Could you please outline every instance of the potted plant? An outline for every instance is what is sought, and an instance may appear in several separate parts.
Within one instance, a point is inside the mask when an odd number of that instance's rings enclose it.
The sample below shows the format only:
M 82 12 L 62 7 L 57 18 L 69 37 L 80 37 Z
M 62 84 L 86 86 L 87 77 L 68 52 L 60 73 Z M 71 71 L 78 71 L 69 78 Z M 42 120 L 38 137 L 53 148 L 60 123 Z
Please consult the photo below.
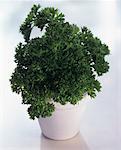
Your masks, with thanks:
M 42 8 L 38 5 L 33 5 L 27 17 L 24 22 L 20 27 L 20 32 L 23 34 L 25 42 L 18 44 L 16 48 L 15 61 L 17 65 L 10 79 L 11 85 L 13 92 L 20 93 L 22 97 L 22 103 L 29 105 L 28 109 L 28 113 L 31 119 L 38 118 L 43 134 L 48 137 L 52 139 L 60 140 L 70 138 L 74 136 L 79 130 L 80 118 L 81 102 L 85 95 L 89 95 L 91 98 L 95 98 L 96 94 L 100 91 L 101 85 L 98 80 L 98 76 L 101 76 L 109 70 L 109 63 L 105 60 L 105 56 L 109 54 L 109 50 L 107 45 L 101 42 L 101 40 L 93 35 L 91 31 L 86 27 L 79 28 L 78 26 L 65 21 L 64 14 L 60 12 L 56 9 L 52 7 Z M 44 31 L 44 34 L 38 37 L 31 39 L 30 36 L 32 31 L 35 26 L 41 30 L 39 31 Z

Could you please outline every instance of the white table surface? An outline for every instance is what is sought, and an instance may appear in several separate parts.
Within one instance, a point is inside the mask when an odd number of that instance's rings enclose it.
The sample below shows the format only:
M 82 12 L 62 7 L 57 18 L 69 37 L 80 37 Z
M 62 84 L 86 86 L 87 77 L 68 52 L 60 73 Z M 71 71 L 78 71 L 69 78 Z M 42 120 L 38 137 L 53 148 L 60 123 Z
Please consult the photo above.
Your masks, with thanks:
M 21 23 L 34 2 L 34 1 L 29 2 L 25 1 L 0 1 L 0 150 L 121 150 L 121 93 L 120 94 L 121 86 L 121 66 L 120 68 L 121 62 L 121 1 L 115 0 L 87 0 L 83 1 L 75 0 L 45 1 L 40 1 L 41 6 L 53 6 L 57 7 L 64 12 L 67 20 L 80 26 L 84 25 L 89 27 L 95 35 L 102 39 L 102 41 L 109 45 L 111 51 L 111 55 L 107 58 L 110 63 L 110 72 L 100 78 L 103 87 L 101 92 L 97 96 L 94 101 L 90 99 L 86 101 L 86 109 L 82 116 L 81 120 L 80 133 L 72 139 L 64 141 L 56 141 L 50 140 L 46 138 L 41 135 L 41 131 L 37 120 L 34 121 L 29 119 L 29 117 L 26 111 L 27 106 L 21 104 L 21 97 L 16 94 L 11 92 L 9 80 L 11 74 L 15 66 L 14 61 L 15 47 L 18 42 L 22 41 L 22 37 L 18 31 Z M 35 30 L 32 34 L 33 37 L 39 32 Z

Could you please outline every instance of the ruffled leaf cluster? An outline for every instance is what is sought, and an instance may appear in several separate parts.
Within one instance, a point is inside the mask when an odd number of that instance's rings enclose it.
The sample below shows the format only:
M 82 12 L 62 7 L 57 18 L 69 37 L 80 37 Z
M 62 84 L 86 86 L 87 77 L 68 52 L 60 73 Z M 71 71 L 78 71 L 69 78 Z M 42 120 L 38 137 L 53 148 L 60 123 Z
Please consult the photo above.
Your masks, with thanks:
M 105 60 L 105 56 L 109 54 L 109 50 L 107 45 L 101 42 L 101 40 L 94 36 L 90 30 L 86 27 L 79 28 L 79 27 L 75 25 L 65 21 L 64 14 L 60 13 L 57 8 L 49 7 L 43 9 L 38 5 L 34 5 L 31 10 L 24 22 L 20 27 L 20 31 L 23 35 L 25 42 L 23 43 L 19 43 L 16 48 L 15 61 L 17 65 L 10 79 L 11 83 L 12 90 L 17 93 L 21 93 L 22 99 L 22 103 L 29 105 L 28 111 L 30 118 L 35 119 L 35 117 L 39 118 L 40 114 L 43 117 L 51 116 L 55 109 L 54 105 L 51 100 L 58 102 L 64 105 L 68 102 L 75 105 L 87 94 L 93 98 L 94 98 L 101 88 L 101 84 L 97 79 L 98 76 L 101 76 L 109 70 L 109 63 Z M 44 36 L 37 37 L 32 39 L 30 38 L 31 32 L 34 27 L 39 27 L 40 31 L 45 30 Z

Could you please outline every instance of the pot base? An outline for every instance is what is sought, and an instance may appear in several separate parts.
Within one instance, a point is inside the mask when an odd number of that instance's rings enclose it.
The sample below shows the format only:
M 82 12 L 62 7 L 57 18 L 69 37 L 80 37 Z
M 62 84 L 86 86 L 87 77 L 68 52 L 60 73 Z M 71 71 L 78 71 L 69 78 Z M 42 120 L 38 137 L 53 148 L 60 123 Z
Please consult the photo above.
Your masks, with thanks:
M 52 137 L 50 137 L 47 135 L 45 135 L 42 131 L 42 135 L 46 138 L 51 140 L 60 141 L 68 140 L 73 138 L 79 134 L 81 132 L 79 131 L 73 135 L 72 135 L 68 137 L 59 138 L 50 136 Z

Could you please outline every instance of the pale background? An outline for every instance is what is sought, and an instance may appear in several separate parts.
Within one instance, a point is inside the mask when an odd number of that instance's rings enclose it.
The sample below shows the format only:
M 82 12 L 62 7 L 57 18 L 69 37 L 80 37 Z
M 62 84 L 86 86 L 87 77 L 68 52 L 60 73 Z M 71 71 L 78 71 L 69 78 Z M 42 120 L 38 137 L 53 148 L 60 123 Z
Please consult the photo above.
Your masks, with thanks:
M 121 1 L 115 0 L 53 0 L 31 1 L 19 1 L 0 1 L 0 150 L 69 150 L 121 150 L 121 99 L 120 101 L 121 93 L 121 66 L 120 68 L 121 62 Z M 81 119 L 80 134 L 71 140 L 58 142 L 47 139 L 42 136 L 37 120 L 34 121 L 30 120 L 28 115 L 26 111 L 27 107 L 25 105 L 21 105 L 21 97 L 16 94 L 11 92 L 9 80 L 15 66 L 14 60 L 15 48 L 18 43 L 23 40 L 22 35 L 18 32 L 20 24 L 21 24 L 31 7 L 35 3 L 40 3 L 43 7 L 50 6 L 54 6 L 58 8 L 65 14 L 67 21 L 74 23 L 79 25 L 80 27 L 84 25 L 90 28 L 94 34 L 100 38 L 104 42 L 108 45 L 111 51 L 111 55 L 107 58 L 110 63 L 110 72 L 100 78 L 103 87 L 101 93 L 99 93 L 95 100 L 87 100 L 87 107 Z M 33 38 L 36 35 L 37 31 L 35 30 L 32 34 Z

